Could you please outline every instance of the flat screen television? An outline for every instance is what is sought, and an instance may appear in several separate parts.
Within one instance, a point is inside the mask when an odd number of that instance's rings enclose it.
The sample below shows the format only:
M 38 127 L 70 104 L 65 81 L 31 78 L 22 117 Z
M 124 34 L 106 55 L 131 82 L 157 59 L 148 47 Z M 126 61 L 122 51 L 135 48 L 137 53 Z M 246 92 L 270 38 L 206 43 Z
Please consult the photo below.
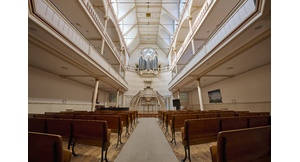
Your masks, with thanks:
M 173 99 L 173 106 L 177 108 L 175 109 L 178 110 L 180 109 L 180 99 Z

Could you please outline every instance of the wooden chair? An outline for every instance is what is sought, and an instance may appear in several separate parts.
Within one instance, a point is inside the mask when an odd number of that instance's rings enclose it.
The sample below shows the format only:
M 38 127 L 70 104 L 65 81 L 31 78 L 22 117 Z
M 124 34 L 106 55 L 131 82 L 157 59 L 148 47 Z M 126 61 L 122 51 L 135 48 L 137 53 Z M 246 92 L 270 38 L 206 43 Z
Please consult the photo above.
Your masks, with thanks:
M 62 146 L 62 140 L 61 136 L 52 134 L 41 133 L 35 132 L 28 132 L 28 161 L 31 162 L 42 162 L 40 161 L 47 162 L 70 162 L 71 158 L 71 151 L 67 150 L 64 150 Z

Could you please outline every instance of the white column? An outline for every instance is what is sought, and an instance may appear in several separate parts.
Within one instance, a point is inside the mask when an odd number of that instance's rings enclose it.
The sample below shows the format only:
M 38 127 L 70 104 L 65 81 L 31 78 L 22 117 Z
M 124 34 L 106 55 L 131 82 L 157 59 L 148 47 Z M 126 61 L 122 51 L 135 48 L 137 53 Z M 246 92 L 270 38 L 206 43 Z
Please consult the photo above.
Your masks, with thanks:
M 120 106 L 119 105 L 119 90 L 117 90 L 117 93 L 116 98 L 117 96 L 116 101 L 116 107 Z
M 93 97 L 91 111 L 94 111 L 95 109 L 96 100 L 98 91 L 99 81 L 97 78 L 96 80 L 94 92 L 94 96 Z
M 125 105 L 125 96 L 123 91 L 122 96 L 122 107 L 126 106 Z
M 104 32 L 106 32 L 107 24 L 107 23 L 109 19 L 109 17 L 105 17 L 104 20 L 105 20 L 104 25 Z M 104 42 L 105 42 L 104 38 L 102 38 L 102 42 L 101 53 L 103 56 L 104 48 Z
M 197 82 L 198 95 L 199 99 L 200 110 L 203 111 L 204 111 L 203 106 L 202 95 L 200 85 L 200 79 L 198 79 Z
M 192 34 L 192 19 L 190 16 L 189 21 L 190 34 Z M 192 48 L 193 56 L 195 53 L 195 48 L 194 43 L 194 39 L 191 40 Z

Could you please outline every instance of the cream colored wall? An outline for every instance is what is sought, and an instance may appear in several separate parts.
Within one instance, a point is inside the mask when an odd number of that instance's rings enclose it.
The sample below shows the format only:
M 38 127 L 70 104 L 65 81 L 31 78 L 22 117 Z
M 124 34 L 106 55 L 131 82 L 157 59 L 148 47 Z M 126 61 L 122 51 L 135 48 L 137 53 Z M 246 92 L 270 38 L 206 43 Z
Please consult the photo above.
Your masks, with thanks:
M 59 77 L 55 75 L 39 70 L 32 67 L 28 67 L 28 113 L 37 113 L 52 112 L 65 111 L 66 109 L 81 110 L 86 110 L 91 111 L 91 103 L 92 95 L 94 88 L 83 85 L 64 78 Z M 99 92 L 99 98 L 100 104 L 105 102 L 105 92 Z M 62 100 L 66 100 L 65 104 Z
M 170 72 L 160 72 L 157 76 L 157 77 L 150 78 L 146 77 L 142 77 L 136 72 L 128 72 L 130 71 L 126 72 L 126 81 L 127 81 L 129 86 L 128 87 L 129 90 L 125 92 L 125 95 L 136 95 L 139 91 L 144 89 L 145 88 L 145 84 L 144 81 L 152 81 L 151 86 L 154 90 L 158 91 L 161 95 L 169 95 L 171 94 L 169 90 L 168 92 L 168 84 L 170 80 L 171 74 Z
M 204 106 L 204 110 L 210 110 L 219 109 L 217 110 L 224 109 L 235 110 L 262 111 L 266 111 L 271 112 L 271 65 L 267 65 L 257 69 L 253 70 L 235 77 L 227 79 L 221 82 L 208 86 L 201 88 Z M 215 90 L 220 89 L 222 97 L 222 103 L 218 104 L 213 104 L 209 103 L 208 91 Z M 200 109 L 198 95 L 197 91 L 189 92 L 191 107 L 194 109 Z M 232 103 L 233 98 L 237 103 Z

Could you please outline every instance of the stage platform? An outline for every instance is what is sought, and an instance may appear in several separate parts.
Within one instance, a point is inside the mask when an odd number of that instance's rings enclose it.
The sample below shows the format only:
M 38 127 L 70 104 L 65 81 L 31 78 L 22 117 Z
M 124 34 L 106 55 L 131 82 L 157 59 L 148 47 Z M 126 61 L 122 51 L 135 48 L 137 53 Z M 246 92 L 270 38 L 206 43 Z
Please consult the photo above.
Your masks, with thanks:
M 158 117 L 158 113 L 138 113 L 139 117 L 139 118 L 148 117 L 152 117 L 157 118 Z

